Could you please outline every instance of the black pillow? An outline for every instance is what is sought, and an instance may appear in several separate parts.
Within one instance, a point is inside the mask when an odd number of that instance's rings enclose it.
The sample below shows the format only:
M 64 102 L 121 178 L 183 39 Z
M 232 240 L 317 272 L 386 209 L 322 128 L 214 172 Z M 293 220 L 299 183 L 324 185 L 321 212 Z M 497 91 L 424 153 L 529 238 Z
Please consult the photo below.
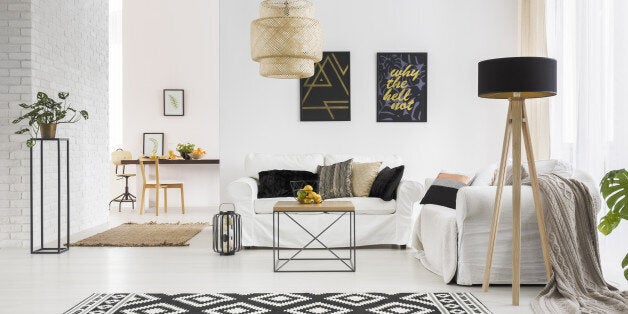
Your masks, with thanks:
M 303 181 L 312 185 L 315 191 L 317 189 L 316 185 L 318 180 L 318 175 L 308 171 L 286 170 L 269 170 L 265 171 L 259 172 L 259 179 L 258 198 L 289 197 L 294 196 L 290 182 L 293 181 Z
M 378 197 L 385 201 L 389 201 L 396 198 L 396 194 L 397 188 L 402 178 L 404 170 L 404 165 L 393 168 L 386 167 L 381 170 L 374 181 L 369 194 L 369 197 Z
M 456 199 L 458 190 L 463 187 L 468 186 L 470 181 L 469 177 L 461 174 L 447 173 L 441 172 L 429 188 L 420 203 L 421 204 L 432 204 L 439 205 L 450 208 L 456 209 Z

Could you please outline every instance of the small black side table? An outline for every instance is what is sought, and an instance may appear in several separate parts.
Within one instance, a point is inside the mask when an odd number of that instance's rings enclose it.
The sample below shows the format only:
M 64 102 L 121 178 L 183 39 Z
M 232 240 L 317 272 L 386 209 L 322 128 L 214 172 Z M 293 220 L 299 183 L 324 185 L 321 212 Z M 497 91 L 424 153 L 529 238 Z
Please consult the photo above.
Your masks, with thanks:
M 70 179 L 69 168 L 69 138 L 59 138 L 49 139 L 35 138 L 35 146 L 39 145 L 40 150 L 39 155 L 40 185 L 39 183 L 40 195 L 39 205 L 40 207 L 40 249 L 34 249 L 33 228 L 33 219 L 35 203 L 33 191 L 34 186 L 33 181 L 33 147 L 30 147 L 30 244 L 31 254 L 59 254 L 69 250 L 70 236 L 70 194 L 69 183 Z M 57 144 L 57 247 L 45 247 L 44 244 L 44 156 L 44 143 L 52 142 Z M 65 142 L 66 154 L 66 209 L 67 241 L 68 247 L 62 247 L 61 238 L 61 142 Z

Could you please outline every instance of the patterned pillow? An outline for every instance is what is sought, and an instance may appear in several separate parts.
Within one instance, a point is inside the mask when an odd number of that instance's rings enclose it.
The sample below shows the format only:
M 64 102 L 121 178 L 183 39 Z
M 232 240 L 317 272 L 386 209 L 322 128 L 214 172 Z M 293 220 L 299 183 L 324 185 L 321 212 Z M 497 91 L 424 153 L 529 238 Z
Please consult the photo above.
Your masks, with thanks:
M 317 172 L 319 176 L 319 194 L 325 199 L 347 197 L 353 197 L 351 188 L 352 168 L 352 159 L 327 166 L 318 166 Z
M 456 200 L 458 189 L 468 185 L 470 181 L 469 177 L 461 174 L 447 173 L 441 172 L 437 177 L 429 188 L 424 197 L 419 204 L 434 204 L 456 209 Z
M 352 165 L 352 192 L 354 197 L 366 197 L 368 196 L 374 181 L 378 174 L 381 166 L 382 162 L 365 163 L 357 163 L 353 162 Z

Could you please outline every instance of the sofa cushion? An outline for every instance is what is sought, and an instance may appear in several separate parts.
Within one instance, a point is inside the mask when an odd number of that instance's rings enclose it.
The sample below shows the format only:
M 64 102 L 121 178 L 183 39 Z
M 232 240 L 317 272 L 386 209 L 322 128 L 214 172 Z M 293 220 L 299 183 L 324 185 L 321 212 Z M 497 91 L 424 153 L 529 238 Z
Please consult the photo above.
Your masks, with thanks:
M 362 163 L 378 162 L 382 162 L 380 170 L 386 167 L 394 168 L 403 165 L 403 161 L 399 156 L 395 155 L 383 155 L 361 156 L 355 156 L 347 154 L 329 154 L 324 156 L 324 164 L 329 165 L 351 159 L 355 162 Z
M 358 197 L 367 197 L 369 194 L 374 181 L 379 173 L 381 162 L 365 163 L 360 163 L 352 162 L 352 190 L 353 196 Z
M 379 198 L 363 197 L 351 197 L 349 198 L 342 198 L 330 199 L 334 201 L 350 201 L 355 205 L 356 214 L 375 215 L 386 215 L 395 213 L 396 209 L 396 200 L 386 201 Z M 279 197 L 281 198 L 276 198 L 254 199 L 254 209 L 256 214 L 271 214 L 273 211 L 273 207 L 277 201 L 295 201 L 295 198 L 291 197 Z
M 312 185 L 315 190 L 317 189 L 318 175 L 309 171 L 291 170 L 269 170 L 259 172 L 259 179 L 258 198 L 286 197 L 290 197 L 294 196 L 293 189 L 290 182 L 299 181 Z
M 492 182 L 495 171 L 498 167 L 500 163 L 494 163 L 483 169 L 475 175 L 475 176 L 472 181 L 471 186 L 490 186 Z
M 573 176 L 574 170 L 571 164 L 567 162 L 560 160 L 552 159 L 550 160 L 539 160 L 535 161 L 535 164 L 538 174 L 554 173 L 565 178 L 569 178 Z M 525 164 L 526 169 L 528 164 Z
M 319 166 L 317 172 L 319 176 L 319 193 L 323 199 L 346 197 L 351 197 L 353 196 L 351 188 L 352 160 L 348 160 L 327 166 Z
M 258 173 L 262 171 L 278 169 L 301 170 L 316 173 L 317 166 L 323 165 L 324 159 L 322 154 L 267 154 L 254 153 L 246 155 L 245 159 L 245 170 L 246 176 L 256 179 L 259 179 Z
M 456 199 L 458 190 L 463 187 L 468 185 L 470 181 L 468 176 L 461 174 L 441 172 L 429 188 L 420 203 L 421 204 L 434 204 L 456 209 Z
M 405 167 L 403 165 L 391 169 L 388 167 L 386 167 L 380 171 L 373 183 L 368 197 L 377 197 L 382 199 L 386 201 L 389 201 L 396 198 L 396 194 L 397 188 L 402 179 Z

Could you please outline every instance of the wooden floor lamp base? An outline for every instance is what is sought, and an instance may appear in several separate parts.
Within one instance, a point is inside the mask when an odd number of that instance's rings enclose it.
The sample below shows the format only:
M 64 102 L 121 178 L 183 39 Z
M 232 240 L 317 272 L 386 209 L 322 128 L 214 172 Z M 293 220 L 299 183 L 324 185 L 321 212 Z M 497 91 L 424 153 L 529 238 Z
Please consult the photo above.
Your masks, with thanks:
M 533 193 L 535 207 L 547 279 L 551 277 L 552 270 L 550 260 L 543 209 L 542 208 L 538 181 L 525 105 L 525 98 L 516 97 L 510 100 L 499 169 L 498 181 L 489 241 L 483 285 L 483 291 L 488 291 L 493 254 L 499 221 L 506 166 L 510 145 L 512 141 L 512 166 L 513 186 L 512 199 L 513 203 L 512 269 L 512 305 L 519 305 L 520 275 L 521 231 L 521 156 L 522 136 L 525 147 Z

